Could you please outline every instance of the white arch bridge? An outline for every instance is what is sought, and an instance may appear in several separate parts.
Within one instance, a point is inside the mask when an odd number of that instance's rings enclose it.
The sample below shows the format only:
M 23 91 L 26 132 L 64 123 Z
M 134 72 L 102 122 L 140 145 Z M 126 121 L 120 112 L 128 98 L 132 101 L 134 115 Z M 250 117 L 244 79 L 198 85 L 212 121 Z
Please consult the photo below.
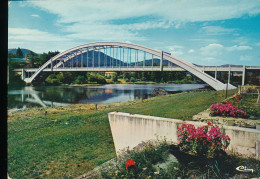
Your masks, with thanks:
M 222 90 L 226 89 L 227 85 L 221 82 L 207 74 L 202 70 L 198 67 L 190 63 L 179 58 L 173 56 L 168 53 L 139 45 L 129 43 L 121 42 L 107 41 L 109 42 L 96 42 L 80 45 L 70 49 L 58 54 L 50 59 L 32 74 L 32 76 L 27 78 L 23 78 L 26 83 L 30 83 L 43 71 L 107 71 L 111 72 L 116 71 L 171 71 L 170 69 L 177 66 L 191 73 L 199 78 L 212 87 L 216 90 Z M 236 87 L 228 83 L 228 89 L 232 89 Z

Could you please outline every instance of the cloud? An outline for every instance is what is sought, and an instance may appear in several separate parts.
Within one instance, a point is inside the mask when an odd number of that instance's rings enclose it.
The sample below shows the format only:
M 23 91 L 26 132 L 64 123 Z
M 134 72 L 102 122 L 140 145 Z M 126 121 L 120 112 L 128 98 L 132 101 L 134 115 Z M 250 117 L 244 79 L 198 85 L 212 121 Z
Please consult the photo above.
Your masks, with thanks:
M 255 44 L 257 45 L 255 46 L 260 46 L 260 42 Z
M 243 55 L 241 56 L 240 57 L 240 61 L 251 61 L 252 60 L 252 56 L 247 55 Z
M 201 47 L 200 50 L 200 54 L 204 56 L 217 56 L 222 54 L 223 52 L 224 47 L 223 45 L 214 43 L 215 44 L 210 44 L 204 47 Z
M 233 40 L 234 43 L 238 43 L 240 45 L 244 45 L 249 43 L 249 39 L 245 37 L 238 37 Z
M 204 47 L 201 47 L 200 50 L 201 55 L 206 56 L 217 56 L 221 55 L 226 52 L 241 51 L 248 50 L 252 50 L 252 47 L 248 46 L 240 46 L 236 45 L 229 47 L 224 47 L 223 45 L 214 43 L 215 44 L 210 44 Z
M 173 55 L 179 57 L 177 56 L 182 56 L 184 53 L 182 49 L 185 47 L 178 45 L 173 45 L 171 46 L 167 46 L 166 48 L 168 49 L 169 53 L 171 53 Z
M 191 49 L 187 52 L 190 53 L 194 53 L 196 51 L 193 49 Z
M 226 50 L 229 51 L 237 51 L 248 50 L 252 50 L 252 47 L 248 46 L 241 46 L 235 45 L 231 47 L 227 47 Z
M 30 16 L 39 18 L 40 16 L 36 14 L 33 14 Z
M 207 35 L 220 35 L 233 33 L 236 30 L 233 28 L 224 28 L 220 26 L 204 26 L 206 27 L 202 27 L 200 30 L 200 33 L 203 33 Z
M 108 1 L 98 0 L 94 1 L 88 0 L 79 0 L 75 3 L 68 0 L 58 1 L 47 0 L 43 1 L 31 1 L 31 3 L 52 13 L 60 15 L 60 22 L 71 22 L 88 20 L 89 21 L 104 21 L 118 19 L 125 19 L 134 17 L 151 16 L 156 16 L 162 19 L 179 22 L 192 22 L 216 20 L 223 20 L 242 17 L 244 15 L 249 15 L 251 16 L 260 13 L 260 6 L 259 0 L 252 1 L 244 0 L 237 1 L 235 0 L 228 1 L 220 0 L 222 1 L 217 0 L 209 1 L 205 0 L 189 1 L 169 0 L 161 1 L 127 0 L 123 1 L 117 0 L 106 0 Z
M 58 23 L 63 31 L 71 34 L 69 37 L 88 40 L 133 40 L 147 40 L 146 37 L 141 37 L 137 31 L 158 28 L 169 28 L 171 27 L 178 28 L 183 24 L 190 22 L 215 21 L 243 17 L 241 16 L 247 15 L 251 16 L 260 13 L 260 5 L 259 0 L 255 1 L 240 0 L 239 2 L 234 0 L 228 1 L 221 0 L 221 1 L 216 0 L 210 1 L 205 0 L 189 1 L 169 0 L 161 1 L 127 0 L 123 1 L 117 0 L 98 0 L 94 1 L 88 0 L 78 0 L 77 3 L 68 0 L 58 1 L 47 0 L 43 1 L 27 1 L 28 5 L 32 5 L 50 13 L 58 15 Z M 209 33 L 224 33 L 231 32 L 233 29 L 226 29 L 216 26 L 206 26 L 203 30 Z
M 60 35 L 53 34 L 35 29 L 23 28 L 8 28 L 8 41 L 17 40 L 32 41 L 30 42 L 41 41 L 45 42 L 54 41 L 63 41 L 68 40 L 67 38 L 59 36 Z

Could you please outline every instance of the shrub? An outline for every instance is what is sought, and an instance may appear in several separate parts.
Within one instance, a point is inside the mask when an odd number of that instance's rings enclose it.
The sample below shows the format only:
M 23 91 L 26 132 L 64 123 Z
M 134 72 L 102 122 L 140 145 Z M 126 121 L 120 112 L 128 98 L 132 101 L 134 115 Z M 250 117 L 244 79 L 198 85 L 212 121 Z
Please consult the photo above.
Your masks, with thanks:
M 211 115 L 215 116 L 219 116 L 234 117 L 246 118 L 247 117 L 247 113 L 240 109 L 238 109 L 234 106 L 228 103 L 229 104 L 216 103 L 218 104 L 214 104 L 210 106 L 210 111 Z
M 226 136 L 221 133 L 219 128 L 216 124 L 214 127 L 211 123 L 208 123 L 208 126 L 206 126 L 195 128 L 195 126 L 191 124 L 182 124 L 180 128 L 178 128 L 178 136 L 177 134 L 178 141 L 178 145 L 182 151 L 193 154 L 201 156 L 201 155 L 205 155 L 208 157 L 214 157 L 214 156 L 216 152 L 227 148 L 230 142 L 230 138 L 226 134 Z M 210 127 L 210 129 L 208 132 L 208 127 Z

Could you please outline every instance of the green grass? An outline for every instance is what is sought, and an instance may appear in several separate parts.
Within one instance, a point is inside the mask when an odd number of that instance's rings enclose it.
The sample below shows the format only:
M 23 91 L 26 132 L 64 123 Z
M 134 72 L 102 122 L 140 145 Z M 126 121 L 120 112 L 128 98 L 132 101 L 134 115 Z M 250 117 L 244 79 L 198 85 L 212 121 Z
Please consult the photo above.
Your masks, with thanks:
M 112 111 L 118 111 L 181 119 L 190 119 L 193 115 L 206 109 L 213 103 L 219 102 L 224 99 L 224 92 L 208 91 L 204 92 L 185 93 L 158 97 L 142 101 L 131 101 L 131 102 L 98 106 L 98 111 L 94 111 L 94 105 L 71 105 L 66 107 L 46 108 L 33 108 L 15 112 L 9 115 L 8 122 L 8 173 L 11 178 L 71 178 L 81 175 L 85 173 L 115 156 L 115 152 L 107 114 Z M 49 111 L 46 116 L 44 114 L 45 110 Z

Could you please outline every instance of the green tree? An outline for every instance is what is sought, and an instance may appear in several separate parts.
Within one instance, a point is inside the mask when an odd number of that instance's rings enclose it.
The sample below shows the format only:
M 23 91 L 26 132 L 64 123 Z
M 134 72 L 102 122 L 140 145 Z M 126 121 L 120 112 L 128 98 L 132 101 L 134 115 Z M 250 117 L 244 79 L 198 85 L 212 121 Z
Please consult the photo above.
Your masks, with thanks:
M 11 58 L 8 58 L 8 75 L 9 81 L 8 88 L 19 87 L 25 86 L 26 84 L 21 78 L 21 76 L 17 74 L 14 70 L 15 68 L 19 68 L 20 66 L 19 62 L 12 61 Z
M 57 85 L 61 83 L 57 77 L 58 76 L 54 74 L 50 74 L 45 80 L 46 83 L 53 85 Z
M 19 58 L 23 58 L 24 56 L 21 49 L 20 50 L 19 46 L 16 52 L 16 57 Z
M 146 73 L 144 72 L 142 72 L 142 76 L 141 81 L 146 81 Z
M 74 83 L 79 84 L 84 84 L 85 82 L 85 77 L 81 75 L 80 75 L 78 76 L 77 76 L 74 82 Z
M 112 76 L 112 80 L 113 82 L 117 82 L 118 81 L 118 77 L 117 73 L 114 73 Z
M 130 82 L 134 82 L 132 83 L 136 82 L 136 79 L 133 77 L 131 77 L 130 80 Z
M 123 79 L 125 80 L 129 80 L 130 78 L 130 73 L 126 72 L 124 72 L 123 75 Z
M 38 55 L 37 55 L 31 51 L 27 53 L 26 56 L 26 57 L 29 61 L 31 65 L 31 67 L 39 67 L 40 66 L 39 59 Z

